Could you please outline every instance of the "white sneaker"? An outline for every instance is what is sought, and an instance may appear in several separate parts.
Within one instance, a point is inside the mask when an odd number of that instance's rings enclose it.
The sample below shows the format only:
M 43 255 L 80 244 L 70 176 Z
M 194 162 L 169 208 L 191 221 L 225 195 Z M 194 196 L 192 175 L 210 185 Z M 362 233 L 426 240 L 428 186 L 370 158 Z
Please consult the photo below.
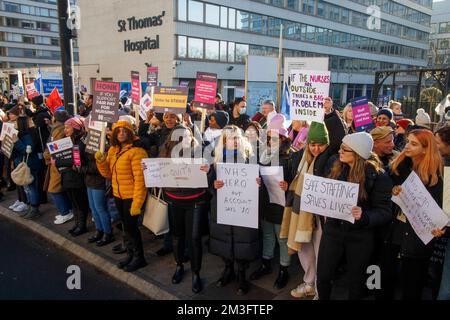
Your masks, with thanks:
M 21 203 L 19 200 L 16 200 L 10 207 L 9 205 L 9 209 L 13 210 L 14 209 Z
M 59 214 L 60 215 L 55 216 L 55 220 L 58 220 L 62 218 L 63 216 Z
M 296 298 L 305 298 L 309 296 L 311 296 L 315 297 L 316 295 L 315 287 L 305 283 L 302 283 L 296 288 L 291 291 L 291 295 Z
M 12 210 L 15 212 L 22 212 L 27 210 L 28 208 L 28 207 L 25 203 L 21 202 Z
M 63 216 L 61 216 L 61 218 L 54 221 L 55 226 L 56 225 L 60 225 L 65 223 L 73 219 L 74 217 L 74 216 L 71 212 L 70 214 Z

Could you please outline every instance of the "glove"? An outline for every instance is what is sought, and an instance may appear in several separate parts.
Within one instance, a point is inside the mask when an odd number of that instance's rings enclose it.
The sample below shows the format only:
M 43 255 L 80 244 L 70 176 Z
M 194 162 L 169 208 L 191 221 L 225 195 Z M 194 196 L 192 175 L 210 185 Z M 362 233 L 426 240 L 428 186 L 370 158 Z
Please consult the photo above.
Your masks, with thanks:
M 140 214 L 141 213 L 141 209 L 139 208 L 130 208 L 130 212 L 131 216 L 136 216 Z
M 101 151 L 97 151 L 95 154 L 95 159 L 99 162 L 104 162 L 106 159 L 106 154 L 102 153 Z

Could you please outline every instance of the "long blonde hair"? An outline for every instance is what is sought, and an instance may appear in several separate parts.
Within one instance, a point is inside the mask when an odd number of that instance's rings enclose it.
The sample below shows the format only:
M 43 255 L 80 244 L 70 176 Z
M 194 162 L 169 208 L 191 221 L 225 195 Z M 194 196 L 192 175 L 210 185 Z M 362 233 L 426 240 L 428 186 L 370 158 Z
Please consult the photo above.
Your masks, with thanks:
M 432 132 L 426 129 L 416 129 L 408 133 L 408 135 L 414 135 L 418 139 L 425 151 L 424 156 L 416 163 L 413 162 L 413 170 L 417 173 L 424 185 L 433 186 L 437 184 L 440 176 L 442 176 L 443 167 L 443 163 Z M 398 168 L 400 164 L 404 161 L 406 157 L 405 151 L 404 149 L 392 163 L 392 171 L 397 175 L 399 175 Z
M 367 190 L 365 188 L 366 174 L 366 170 L 370 165 L 378 173 L 383 172 L 382 164 L 377 155 L 373 151 L 367 161 L 353 151 L 353 155 L 355 159 L 355 162 L 352 167 L 342 162 L 338 158 L 333 164 L 332 169 L 329 178 L 334 179 L 338 179 L 342 174 L 347 176 L 347 182 L 350 182 L 359 184 L 359 192 L 358 199 L 362 201 L 367 200 L 368 198 Z
M 226 144 L 226 139 L 233 138 L 237 139 L 238 143 L 237 150 L 240 155 L 246 159 L 251 158 L 249 157 L 253 155 L 252 146 L 245 137 L 243 131 L 238 127 L 234 125 L 228 125 L 223 128 L 222 134 L 219 139 L 216 147 L 214 151 L 215 152 L 214 157 L 214 163 L 218 163 L 223 162 L 223 152 L 225 148 Z
M 342 114 L 343 118 L 344 121 L 347 126 L 351 126 L 351 122 L 352 124 L 351 120 L 349 124 L 348 117 L 348 113 L 352 111 L 352 106 L 350 102 L 349 104 L 347 104 L 343 110 Z

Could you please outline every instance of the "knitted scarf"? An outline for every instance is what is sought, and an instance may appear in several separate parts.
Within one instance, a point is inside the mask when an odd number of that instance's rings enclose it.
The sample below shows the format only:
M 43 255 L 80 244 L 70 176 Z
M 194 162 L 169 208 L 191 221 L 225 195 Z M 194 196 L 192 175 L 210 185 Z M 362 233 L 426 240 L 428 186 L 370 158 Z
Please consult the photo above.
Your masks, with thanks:
M 313 174 L 315 160 L 308 166 L 305 154 L 304 154 L 298 168 L 298 171 L 296 176 L 290 185 L 280 231 L 280 239 L 288 239 L 287 246 L 295 251 L 300 251 L 302 243 L 307 243 L 311 242 L 315 223 L 314 222 L 314 214 L 300 210 L 300 199 L 303 189 L 304 173 Z

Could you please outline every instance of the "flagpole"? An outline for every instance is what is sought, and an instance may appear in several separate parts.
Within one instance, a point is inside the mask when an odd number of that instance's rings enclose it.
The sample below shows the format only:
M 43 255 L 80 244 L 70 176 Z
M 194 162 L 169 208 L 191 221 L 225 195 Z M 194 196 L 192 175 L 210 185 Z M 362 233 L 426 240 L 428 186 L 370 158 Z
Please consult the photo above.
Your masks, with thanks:
M 279 49 L 278 65 L 277 78 L 277 99 L 276 104 L 277 112 L 280 112 L 281 94 L 281 73 L 282 63 L 283 43 L 282 41 L 283 37 L 283 24 L 281 24 L 280 27 Z

